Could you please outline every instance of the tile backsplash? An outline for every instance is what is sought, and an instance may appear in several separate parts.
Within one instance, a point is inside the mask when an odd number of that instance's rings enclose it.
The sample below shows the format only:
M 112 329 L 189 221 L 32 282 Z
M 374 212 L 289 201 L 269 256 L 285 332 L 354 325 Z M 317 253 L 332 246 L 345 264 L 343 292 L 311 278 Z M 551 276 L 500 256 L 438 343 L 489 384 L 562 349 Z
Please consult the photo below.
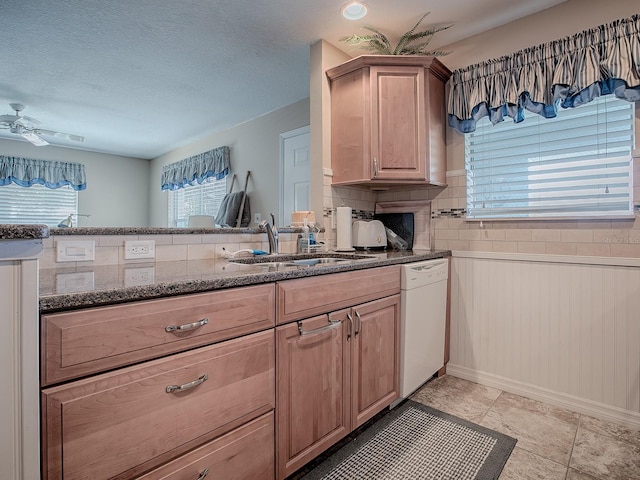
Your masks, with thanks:
M 39 264 L 41 269 L 82 266 L 122 265 L 187 260 L 200 260 L 221 257 L 223 247 L 230 252 L 250 248 L 268 251 L 268 244 L 266 233 L 225 233 L 223 234 L 180 234 L 126 235 L 53 235 L 43 240 L 44 252 Z M 77 241 L 79 240 L 93 240 L 95 244 L 95 256 L 93 261 L 63 262 L 56 262 L 56 249 L 58 241 Z M 149 240 L 155 240 L 155 259 L 124 260 L 124 247 L 125 241 L 134 240 Z M 279 237 L 279 253 L 294 253 L 296 249 L 296 243 L 297 233 L 288 233 L 280 232 Z M 321 234 L 318 239 L 323 239 Z
M 378 201 L 430 199 L 432 203 L 432 228 L 434 232 L 434 242 L 431 248 L 472 251 L 537 254 L 640 258 L 640 220 L 637 207 L 635 218 L 620 220 L 552 220 L 468 221 L 463 217 L 466 206 L 466 176 L 464 171 L 447 172 L 447 187 L 430 187 L 426 189 L 382 192 L 378 194 Z M 637 206 L 640 202 L 640 160 L 636 157 L 634 165 L 634 199 Z

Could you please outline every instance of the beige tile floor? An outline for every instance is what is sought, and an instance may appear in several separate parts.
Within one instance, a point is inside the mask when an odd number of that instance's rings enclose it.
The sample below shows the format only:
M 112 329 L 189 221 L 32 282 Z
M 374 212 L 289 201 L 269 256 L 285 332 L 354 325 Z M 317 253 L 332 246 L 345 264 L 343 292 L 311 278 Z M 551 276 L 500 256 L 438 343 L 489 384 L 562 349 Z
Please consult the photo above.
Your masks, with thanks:
M 499 479 L 502 480 L 640 480 L 640 431 L 572 412 L 496 389 L 446 375 L 429 382 L 413 395 L 412 399 L 448 413 L 514 437 L 518 441 Z

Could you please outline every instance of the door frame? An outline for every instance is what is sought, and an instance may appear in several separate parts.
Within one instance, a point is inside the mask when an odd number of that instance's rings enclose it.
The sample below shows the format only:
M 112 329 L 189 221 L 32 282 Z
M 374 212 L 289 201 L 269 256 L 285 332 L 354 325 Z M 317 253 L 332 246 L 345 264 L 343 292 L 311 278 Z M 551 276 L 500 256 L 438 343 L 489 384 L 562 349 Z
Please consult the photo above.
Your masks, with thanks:
M 281 133 L 279 137 L 279 186 L 280 184 L 279 193 L 278 221 L 281 225 L 279 226 L 285 226 L 284 219 L 284 152 L 284 144 L 286 139 L 308 133 L 310 134 L 310 125 L 309 125 Z

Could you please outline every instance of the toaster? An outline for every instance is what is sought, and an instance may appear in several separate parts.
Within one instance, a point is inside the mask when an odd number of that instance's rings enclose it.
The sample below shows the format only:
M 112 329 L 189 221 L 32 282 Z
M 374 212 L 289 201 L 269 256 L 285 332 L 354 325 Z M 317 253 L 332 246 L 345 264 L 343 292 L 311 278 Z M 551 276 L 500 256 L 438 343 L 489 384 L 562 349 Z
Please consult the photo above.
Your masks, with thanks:
M 385 228 L 382 222 L 378 220 L 355 220 L 352 225 L 352 241 L 353 247 L 362 249 L 375 248 L 386 248 L 387 244 L 387 237 Z

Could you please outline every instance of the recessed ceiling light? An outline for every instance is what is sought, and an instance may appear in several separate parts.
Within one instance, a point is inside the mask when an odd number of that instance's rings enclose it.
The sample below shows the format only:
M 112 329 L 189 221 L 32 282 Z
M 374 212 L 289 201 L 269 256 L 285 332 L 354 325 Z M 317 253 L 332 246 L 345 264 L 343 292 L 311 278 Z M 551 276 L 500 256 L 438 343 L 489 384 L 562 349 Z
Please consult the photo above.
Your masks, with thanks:
M 344 18 L 351 20 L 358 20 L 366 16 L 368 9 L 366 4 L 362 2 L 355 1 L 346 4 L 342 7 L 341 12 Z

